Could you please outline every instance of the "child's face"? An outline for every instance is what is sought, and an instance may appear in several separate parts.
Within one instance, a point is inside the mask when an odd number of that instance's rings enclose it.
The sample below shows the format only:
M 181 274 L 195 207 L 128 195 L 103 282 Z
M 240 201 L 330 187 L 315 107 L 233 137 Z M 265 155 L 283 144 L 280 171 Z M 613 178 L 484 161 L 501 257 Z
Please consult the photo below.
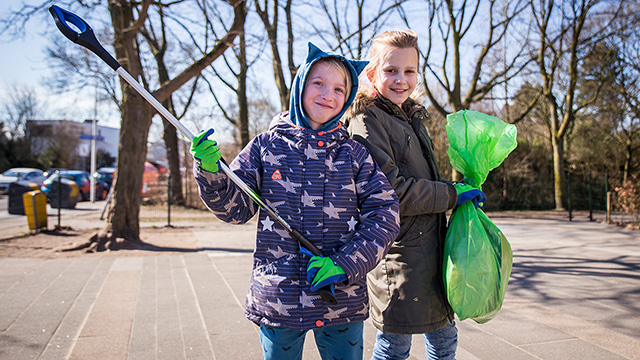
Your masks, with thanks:
M 338 69 L 323 61 L 312 66 L 303 92 L 302 101 L 303 109 L 313 130 L 316 130 L 328 121 L 334 118 L 341 112 L 346 100 L 346 82 L 343 74 Z
M 418 55 L 416 49 L 412 48 L 394 48 L 388 55 L 385 60 L 380 63 L 376 71 L 368 72 L 367 75 L 372 84 L 377 88 L 381 95 L 393 102 L 395 104 L 400 105 L 407 100 L 415 88 L 417 83 L 418 63 Z

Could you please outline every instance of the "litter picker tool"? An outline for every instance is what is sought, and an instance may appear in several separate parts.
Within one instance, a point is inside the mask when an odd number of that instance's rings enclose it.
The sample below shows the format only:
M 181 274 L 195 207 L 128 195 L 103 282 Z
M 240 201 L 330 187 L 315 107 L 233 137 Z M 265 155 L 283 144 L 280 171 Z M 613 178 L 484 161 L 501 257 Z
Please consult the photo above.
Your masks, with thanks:
M 90 25 L 78 16 L 53 4 L 49 10 L 55 21 L 56 25 L 65 37 L 77 44 L 85 47 L 97 55 L 114 70 L 162 115 L 166 119 L 186 137 L 191 141 L 195 136 L 161 104 L 134 78 L 103 48 L 96 38 Z M 292 227 L 252 189 L 234 173 L 227 166 L 224 162 L 220 161 L 219 166 L 222 171 L 244 192 L 262 209 L 278 222 L 299 244 L 317 256 L 326 256 L 318 248 L 296 229 Z M 324 301 L 332 305 L 338 304 L 332 286 L 326 286 L 319 290 L 319 294 Z

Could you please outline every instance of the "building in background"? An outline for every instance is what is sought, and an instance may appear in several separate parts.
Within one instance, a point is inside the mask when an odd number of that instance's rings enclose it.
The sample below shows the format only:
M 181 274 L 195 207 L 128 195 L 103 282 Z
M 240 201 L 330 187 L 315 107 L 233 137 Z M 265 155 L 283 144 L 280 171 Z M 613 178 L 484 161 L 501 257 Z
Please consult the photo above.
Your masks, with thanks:
M 91 171 L 91 156 L 92 120 L 87 120 L 80 122 L 65 120 L 26 120 L 26 135 L 28 139 L 31 153 L 35 156 L 46 159 L 51 164 L 60 167 L 87 171 Z M 118 153 L 119 129 L 99 125 L 99 121 L 96 130 L 96 163 L 98 168 L 104 166 L 114 166 Z

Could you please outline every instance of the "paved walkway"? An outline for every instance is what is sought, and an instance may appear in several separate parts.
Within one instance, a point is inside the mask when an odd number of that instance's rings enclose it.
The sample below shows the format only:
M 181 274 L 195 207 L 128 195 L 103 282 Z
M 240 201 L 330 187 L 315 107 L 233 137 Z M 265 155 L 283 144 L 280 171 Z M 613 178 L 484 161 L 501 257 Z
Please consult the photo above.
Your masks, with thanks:
M 249 282 L 255 223 L 245 225 L 187 228 L 183 236 L 198 239 L 205 251 L 180 254 L 139 257 L 112 257 L 98 256 L 58 259 L 0 258 L 0 359 L 257 359 L 261 357 L 257 327 L 243 317 L 244 298 Z M 459 322 L 459 349 L 457 358 L 461 360 L 484 359 L 559 359 L 640 359 L 640 233 L 586 221 L 499 218 L 494 220 L 510 240 L 514 253 L 514 266 L 503 309 L 495 319 L 481 326 L 469 320 Z M 375 335 L 374 329 L 368 321 L 365 325 L 365 359 L 370 357 Z M 424 349 L 419 336 L 415 336 L 411 359 L 424 359 Z M 304 359 L 319 359 L 310 333 Z

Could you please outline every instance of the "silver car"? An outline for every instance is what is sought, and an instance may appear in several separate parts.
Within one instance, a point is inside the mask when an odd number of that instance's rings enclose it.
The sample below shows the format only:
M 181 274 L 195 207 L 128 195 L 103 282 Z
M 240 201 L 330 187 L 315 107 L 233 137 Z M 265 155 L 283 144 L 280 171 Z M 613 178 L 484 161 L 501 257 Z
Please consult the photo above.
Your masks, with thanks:
M 33 168 L 13 168 L 4 172 L 0 177 L 0 193 L 7 193 L 10 184 L 16 181 L 20 180 L 32 182 L 38 185 L 38 187 L 42 185 L 43 181 L 47 178 L 44 175 L 42 170 Z

